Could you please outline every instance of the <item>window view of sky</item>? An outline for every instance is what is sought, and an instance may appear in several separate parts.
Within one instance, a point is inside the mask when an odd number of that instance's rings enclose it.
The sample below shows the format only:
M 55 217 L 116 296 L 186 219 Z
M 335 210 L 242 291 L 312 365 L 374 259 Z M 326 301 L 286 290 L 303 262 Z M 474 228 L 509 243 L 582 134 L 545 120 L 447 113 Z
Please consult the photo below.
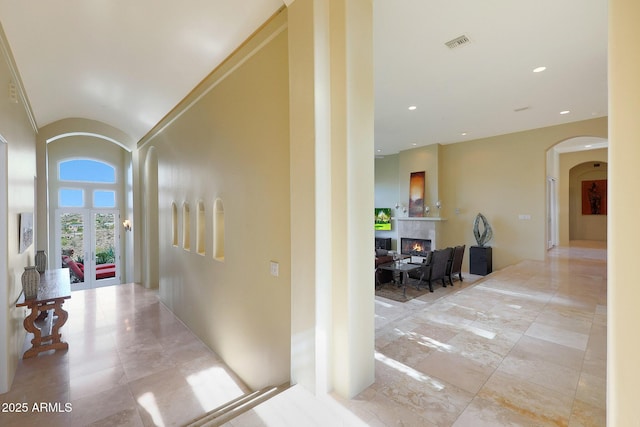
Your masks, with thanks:
M 59 194 L 59 203 L 61 207 L 80 207 L 111 208 L 115 208 L 115 191 L 103 190 L 96 190 L 89 194 L 84 193 L 88 190 L 83 189 L 81 183 L 93 183 L 116 184 L 115 168 L 105 163 L 86 159 L 77 159 L 59 163 L 59 180 L 69 182 L 69 188 L 61 188 Z M 76 187 L 72 182 L 79 183 Z M 88 207 L 87 203 L 91 203 Z

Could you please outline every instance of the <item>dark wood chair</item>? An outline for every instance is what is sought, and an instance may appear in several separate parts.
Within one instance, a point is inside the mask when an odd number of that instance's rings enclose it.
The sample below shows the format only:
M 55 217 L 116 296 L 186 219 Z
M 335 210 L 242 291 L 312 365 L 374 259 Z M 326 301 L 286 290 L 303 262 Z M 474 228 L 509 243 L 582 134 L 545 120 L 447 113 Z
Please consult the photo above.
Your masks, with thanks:
M 461 272 L 463 262 L 464 252 L 467 245 L 460 245 L 453 248 L 452 256 L 450 265 L 447 272 L 447 275 L 450 283 L 453 285 L 453 276 L 458 275 L 459 280 L 463 282 L 463 278 Z
M 409 273 L 409 276 L 419 280 L 418 286 L 423 282 L 428 284 L 430 292 L 433 292 L 433 281 L 441 280 L 444 287 L 446 287 L 447 271 L 452 253 L 453 249 L 450 248 L 439 250 L 435 250 L 430 252 L 422 266 L 416 273 Z
M 444 288 L 446 287 L 447 273 L 451 260 L 453 248 L 449 247 L 447 248 L 433 251 L 432 260 L 432 267 L 431 276 L 429 282 L 430 291 L 432 288 L 431 282 L 441 280 Z

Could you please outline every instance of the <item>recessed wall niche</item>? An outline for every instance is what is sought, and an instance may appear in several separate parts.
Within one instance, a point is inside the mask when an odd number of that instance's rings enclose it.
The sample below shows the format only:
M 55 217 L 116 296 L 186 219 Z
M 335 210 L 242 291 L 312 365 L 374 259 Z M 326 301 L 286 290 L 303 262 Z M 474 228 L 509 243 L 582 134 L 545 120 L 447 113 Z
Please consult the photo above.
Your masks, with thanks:
M 203 201 L 199 201 L 197 205 L 196 228 L 197 232 L 196 239 L 196 252 L 200 255 L 205 255 L 205 233 L 206 229 L 205 214 L 205 209 Z
M 171 211 L 172 209 L 172 228 L 171 232 L 172 238 L 172 245 L 177 247 L 178 245 L 178 210 L 177 206 L 175 202 L 172 202 Z
M 191 250 L 190 241 L 191 243 L 190 234 L 190 209 L 189 205 L 186 201 L 183 205 L 183 246 L 184 250 L 189 251 Z
M 225 240 L 224 221 L 224 209 L 222 200 L 218 198 L 214 201 L 213 230 L 213 241 L 214 243 L 213 258 L 219 261 L 224 261 L 225 254 L 224 253 Z

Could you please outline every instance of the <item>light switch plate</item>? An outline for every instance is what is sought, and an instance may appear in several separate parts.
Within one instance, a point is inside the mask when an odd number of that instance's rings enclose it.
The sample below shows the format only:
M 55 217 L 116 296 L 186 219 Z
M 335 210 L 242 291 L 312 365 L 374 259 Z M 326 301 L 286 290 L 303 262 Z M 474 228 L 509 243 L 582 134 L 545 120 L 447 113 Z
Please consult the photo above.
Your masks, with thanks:
M 279 275 L 279 263 L 277 262 L 271 261 L 270 264 L 270 272 L 272 276 L 278 277 Z

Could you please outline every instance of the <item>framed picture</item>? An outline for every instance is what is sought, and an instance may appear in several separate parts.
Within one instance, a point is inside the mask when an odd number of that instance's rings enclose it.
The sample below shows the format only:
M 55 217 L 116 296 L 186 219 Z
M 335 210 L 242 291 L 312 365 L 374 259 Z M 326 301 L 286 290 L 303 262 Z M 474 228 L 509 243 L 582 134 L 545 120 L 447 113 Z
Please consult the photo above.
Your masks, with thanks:
M 409 205 L 409 217 L 423 217 L 424 215 L 425 180 L 425 171 L 420 172 L 414 172 L 410 174 Z
M 582 181 L 582 215 L 607 215 L 607 182 L 606 178 L 601 180 L 588 180 Z
M 19 220 L 19 253 L 23 253 L 33 242 L 33 213 L 21 213 Z
M 375 228 L 376 231 L 381 230 L 391 230 L 391 212 L 392 212 L 391 208 L 375 208 L 374 214 Z

